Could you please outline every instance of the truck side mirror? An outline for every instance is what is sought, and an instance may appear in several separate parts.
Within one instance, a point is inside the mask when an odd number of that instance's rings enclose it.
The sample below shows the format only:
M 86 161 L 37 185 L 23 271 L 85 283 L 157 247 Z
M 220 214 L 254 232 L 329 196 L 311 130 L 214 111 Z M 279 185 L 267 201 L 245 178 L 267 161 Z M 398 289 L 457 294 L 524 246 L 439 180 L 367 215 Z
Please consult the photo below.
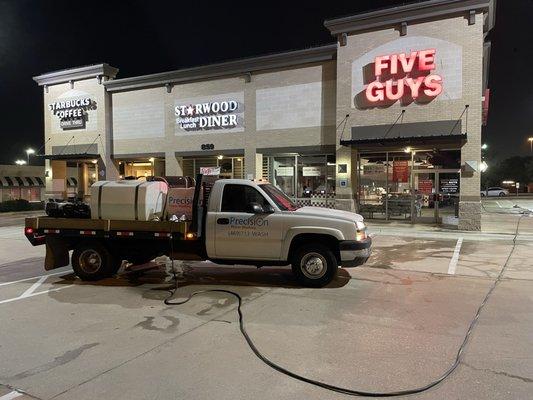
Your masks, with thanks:
M 269 204 L 267 204 L 264 208 L 264 213 L 269 214 L 274 213 L 275 211 L 275 209 Z
M 250 202 L 246 208 L 246 212 L 254 214 L 261 214 L 265 212 L 263 208 L 260 204 L 255 202 Z

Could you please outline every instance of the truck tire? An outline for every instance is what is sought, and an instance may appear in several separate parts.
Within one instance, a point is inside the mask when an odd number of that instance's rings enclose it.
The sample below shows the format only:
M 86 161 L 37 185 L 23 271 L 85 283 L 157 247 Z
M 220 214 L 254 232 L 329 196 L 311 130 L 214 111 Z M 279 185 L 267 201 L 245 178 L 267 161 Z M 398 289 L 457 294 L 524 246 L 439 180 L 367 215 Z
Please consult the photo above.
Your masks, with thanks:
M 109 277 L 115 274 L 118 270 L 120 266 L 120 262 L 116 260 L 110 252 L 101 244 L 96 241 L 92 242 L 83 242 L 74 249 L 72 256 L 72 267 L 77 276 L 84 281 L 95 281 Z
M 307 244 L 298 248 L 295 253 L 291 264 L 292 270 L 298 281 L 305 286 L 318 288 L 326 285 L 334 279 L 338 270 L 338 262 L 333 252 L 328 248 L 321 244 L 318 243 L 314 244 Z

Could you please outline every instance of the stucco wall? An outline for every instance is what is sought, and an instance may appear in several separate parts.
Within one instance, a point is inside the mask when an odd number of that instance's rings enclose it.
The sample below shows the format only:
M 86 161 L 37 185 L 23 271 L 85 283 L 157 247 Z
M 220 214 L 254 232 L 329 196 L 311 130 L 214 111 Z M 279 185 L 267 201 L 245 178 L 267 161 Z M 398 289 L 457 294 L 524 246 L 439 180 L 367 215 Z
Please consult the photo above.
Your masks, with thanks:
M 307 65 L 301 67 L 253 74 L 249 83 L 245 76 L 176 85 L 169 94 L 165 88 L 154 88 L 112 93 L 113 133 L 113 151 L 115 158 L 130 155 L 164 153 L 167 159 L 167 168 L 179 168 L 175 161 L 170 159 L 174 155 L 198 155 L 223 154 L 245 155 L 246 172 L 256 174 L 256 159 L 255 154 L 258 149 L 334 145 L 335 93 L 335 62 Z M 239 103 L 238 115 L 239 125 L 231 129 L 214 129 L 207 131 L 185 131 L 176 123 L 175 106 L 180 105 L 233 99 Z M 202 151 L 201 144 L 214 144 L 214 151 Z

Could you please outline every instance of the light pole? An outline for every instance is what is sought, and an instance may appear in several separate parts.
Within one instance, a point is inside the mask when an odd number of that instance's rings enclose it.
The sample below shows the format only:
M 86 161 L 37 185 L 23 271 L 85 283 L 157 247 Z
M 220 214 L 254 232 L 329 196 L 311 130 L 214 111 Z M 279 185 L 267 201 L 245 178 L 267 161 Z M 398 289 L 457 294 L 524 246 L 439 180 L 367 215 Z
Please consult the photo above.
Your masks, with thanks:
M 27 157 L 27 163 L 30 164 L 30 160 L 29 159 L 30 155 L 34 154 L 35 152 L 35 150 L 31 148 L 27 148 L 29 149 L 26 149 Z
M 528 140 L 530 144 L 530 152 L 533 153 L 533 137 L 529 137 Z

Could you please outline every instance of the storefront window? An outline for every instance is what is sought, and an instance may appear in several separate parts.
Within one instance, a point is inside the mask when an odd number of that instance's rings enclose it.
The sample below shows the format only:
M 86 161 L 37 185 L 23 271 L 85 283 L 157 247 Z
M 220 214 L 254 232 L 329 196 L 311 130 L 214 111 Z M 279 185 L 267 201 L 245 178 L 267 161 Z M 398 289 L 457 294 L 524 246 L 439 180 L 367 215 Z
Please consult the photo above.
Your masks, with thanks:
M 182 162 L 183 171 L 183 175 L 193 177 L 201 173 L 204 168 L 220 168 L 220 172 L 219 177 L 229 179 L 231 178 L 236 179 L 244 179 L 244 157 L 216 156 L 211 156 L 213 157 L 191 158 L 184 158 Z
M 35 202 L 40 201 L 40 188 L 36 187 L 23 187 L 25 188 L 20 188 L 20 198 L 31 202 Z
M 2 191 L 2 201 L 14 200 L 20 198 L 20 188 L 14 187 L 12 188 L 3 188 Z
M 263 157 L 263 176 L 267 179 L 275 186 L 297 202 L 299 206 L 309 206 L 334 207 L 335 185 L 335 155 L 291 155 L 289 156 L 268 156 Z
M 414 222 L 436 222 L 451 221 L 456 217 L 459 192 L 459 165 L 455 160 L 457 156 L 457 151 L 420 151 L 411 153 L 397 152 L 362 154 L 359 158 L 358 167 L 358 200 L 359 212 L 367 218 L 385 219 L 392 220 L 410 220 Z
M 300 156 L 298 159 L 298 197 L 308 197 L 320 195 L 326 195 L 328 188 L 326 174 L 326 163 L 325 156 Z
M 278 188 L 289 196 L 292 197 L 296 197 L 296 178 L 295 174 L 296 158 L 295 156 L 289 156 L 287 157 L 273 157 L 272 160 L 273 178 L 272 183 Z

